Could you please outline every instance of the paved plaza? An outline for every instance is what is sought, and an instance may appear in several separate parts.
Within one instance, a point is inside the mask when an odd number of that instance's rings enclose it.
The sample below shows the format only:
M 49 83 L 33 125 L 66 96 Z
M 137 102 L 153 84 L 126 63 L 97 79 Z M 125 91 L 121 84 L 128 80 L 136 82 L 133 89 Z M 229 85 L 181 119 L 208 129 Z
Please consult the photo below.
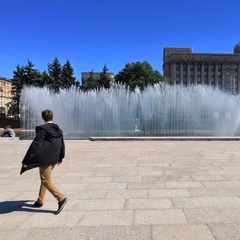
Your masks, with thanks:
M 58 215 L 53 215 L 57 208 L 57 201 L 48 193 L 43 207 L 38 209 L 30 207 L 37 198 L 40 181 L 37 168 L 19 175 L 22 160 L 31 142 L 30 140 L 1 140 L 0 144 L 1 148 L 0 161 L 0 240 L 7 240 L 29 240 L 45 239 L 50 240 L 170 240 L 233 240 L 240 239 L 240 141 L 106 141 L 66 140 L 66 155 L 62 167 L 56 167 L 53 172 L 53 181 L 66 196 L 69 200 L 62 212 Z

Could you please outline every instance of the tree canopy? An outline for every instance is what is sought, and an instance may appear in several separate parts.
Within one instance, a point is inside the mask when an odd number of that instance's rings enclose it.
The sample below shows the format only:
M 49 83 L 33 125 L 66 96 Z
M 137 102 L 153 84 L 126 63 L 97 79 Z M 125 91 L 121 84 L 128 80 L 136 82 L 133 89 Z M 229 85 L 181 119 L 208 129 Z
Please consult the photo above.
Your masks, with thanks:
M 79 82 L 77 82 L 75 77 L 73 77 L 74 72 L 72 67 L 68 59 L 62 67 L 57 57 L 52 63 L 53 64 L 48 64 L 48 71 L 44 71 L 41 73 L 36 69 L 34 68 L 34 64 L 28 60 L 28 64 L 26 66 L 22 66 L 18 65 L 13 73 L 12 84 L 12 92 L 13 96 L 12 103 L 12 107 L 11 111 L 14 113 L 19 113 L 19 108 L 21 92 L 24 86 L 47 87 L 57 93 L 61 89 L 65 88 L 69 88 L 72 86 L 79 86 Z
M 62 80 L 62 68 L 60 63 L 58 59 L 59 58 L 55 58 L 52 64 L 48 64 L 48 71 L 50 78 L 49 84 L 48 87 L 56 92 L 60 91 L 59 90 L 62 86 L 63 85 Z
M 80 83 L 76 83 L 76 79 L 77 78 L 73 77 L 74 71 L 68 59 L 64 65 L 63 64 L 62 71 L 62 87 L 65 88 L 71 88 L 71 86 L 78 86 L 79 84 Z
M 15 71 L 13 72 L 14 74 L 12 81 L 12 92 L 13 96 L 12 103 L 12 109 L 11 109 L 13 113 L 19 113 L 19 105 L 20 101 L 21 91 L 25 85 L 29 86 L 31 85 L 36 86 L 40 86 L 41 84 L 41 73 L 36 69 L 34 69 L 34 65 L 32 62 L 28 61 L 28 64 L 25 66 L 21 66 L 19 65 L 17 66 Z
M 94 70 L 93 70 L 87 73 L 89 73 L 89 77 L 86 79 L 82 79 L 82 83 L 81 90 L 84 91 L 98 90 L 103 88 L 108 89 L 110 88 L 111 84 L 111 79 L 109 76 L 108 69 L 106 65 L 106 63 L 102 69 L 102 72 L 94 74 Z
M 86 91 L 90 91 L 98 88 L 98 81 L 94 78 L 93 73 L 94 70 L 93 70 L 89 72 L 89 77 L 86 79 L 82 79 L 82 83 L 81 90 L 85 92 Z
M 153 85 L 157 83 L 162 82 L 164 81 L 164 77 L 157 71 L 156 70 L 154 71 L 152 67 L 147 61 L 142 61 L 144 62 L 136 62 L 126 64 L 124 68 L 115 76 L 115 81 L 118 83 L 125 84 L 125 85 L 130 87 L 130 90 L 134 90 L 136 87 L 140 87 L 138 88 L 143 91 L 145 87 L 149 85 Z
M 111 80 L 107 72 L 108 70 L 107 65 L 106 67 L 106 63 L 103 68 L 101 73 L 100 74 L 99 85 L 102 89 L 103 88 L 109 89 L 111 85 L 110 80 L 111 82 Z
M 82 85 L 81 86 L 74 76 L 74 71 L 68 59 L 62 67 L 57 57 L 56 56 L 52 63 L 47 65 L 47 71 L 40 72 L 34 68 L 34 64 L 28 60 L 27 66 L 22 66 L 18 65 L 15 71 L 13 71 L 14 75 L 12 81 L 12 92 L 13 96 L 12 107 L 13 105 L 12 113 L 19 113 L 19 105 L 20 101 L 21 91 L 24 86 L 47 87 L 57 93 L 64 88 L 70 88 L 73 86 L 79 87 L 83 91 L 105 88 L 111 88 L 111 81 L 106 64 L 103 66 L 102 71 L 98 77 L 95 76 L 93 70 L 89 74 L 88 79 L 82 81 Z M 126 64 L 124 68 L 115 76 L 115 82 L 118 83 L 124 84 L 132 90 L 134 90 L 137 86 L 142 92 L 147 85 L 153 85 L 160 82 L 165 81 L 164 77 L 157 71 L 153 69 L 151 65 L 146 61 L 141 62 L 134 62 Z

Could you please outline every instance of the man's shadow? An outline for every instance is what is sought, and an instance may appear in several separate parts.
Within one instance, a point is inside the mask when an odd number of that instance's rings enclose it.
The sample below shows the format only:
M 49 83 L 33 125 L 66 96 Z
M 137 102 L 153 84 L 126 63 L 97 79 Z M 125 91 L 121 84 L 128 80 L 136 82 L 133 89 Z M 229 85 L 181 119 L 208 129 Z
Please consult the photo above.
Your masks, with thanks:
M 0 202 L 0 214 L 5 214 L 17 211 L 30 212 L 48 213 L 55 213 L 55 211 L 47 210 L 45 210 L 41 208 L 37 208 L 33 207 L 33 201 L 29 200 L 21 200 L 19 201 L 8 201 Z M 32 203 L 29 203 L 30 202 Z

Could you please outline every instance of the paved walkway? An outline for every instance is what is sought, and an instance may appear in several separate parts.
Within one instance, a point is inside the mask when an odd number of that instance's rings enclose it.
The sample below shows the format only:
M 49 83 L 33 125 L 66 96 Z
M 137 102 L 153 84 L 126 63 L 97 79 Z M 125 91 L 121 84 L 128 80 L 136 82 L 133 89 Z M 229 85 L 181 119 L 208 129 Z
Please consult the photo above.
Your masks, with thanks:
M 53 214 L 57 207 L 57 202 L 48 192 L 43 208 L 37 209 L 32 208 L 31 204 L 37 199 L 39 184 L 38 169 L 31 170 L 20 176 L 19 174 L 21 161 L 31 141 L 26 140 L 18 141 L 1 141 L 0 168 L 0 240 L 20 239 L 73 240 L 180 240 L 233 240 L 240 239 L 240 141 L 106 141 L 80 141 L 66 140 L 66 158 L 62 167 L 56 167 L 53 173 L 53 180 L 61 191 L 65 193 L 69 200 L 63 211 L 57 216 Z

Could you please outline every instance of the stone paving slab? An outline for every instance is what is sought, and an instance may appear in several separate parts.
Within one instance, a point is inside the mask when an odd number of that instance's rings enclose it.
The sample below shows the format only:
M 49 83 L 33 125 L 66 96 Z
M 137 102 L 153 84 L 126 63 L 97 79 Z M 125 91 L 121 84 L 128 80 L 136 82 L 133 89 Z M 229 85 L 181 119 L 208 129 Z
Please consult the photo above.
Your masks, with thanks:
M 166 240 L 170 239 L 183 240 L 232 240 L 240 239 L 240 152 L 239 141 L 225 141 L 216 139 L 196 141 L 185 139 L 181 141 L 173 141 L 169 139 L 163 141 L 151 139 L 151 141 L 106 141 L 66 140 L 66 155 L 62 167 L 56 167 L 53 172 L 53 181 L 69 200 L 63 211 L 58 216 L 53 215 L 57 208 L 57 201 L 47 192 L 43 208 L 37 209 L 32 208 L 32 204 L 37 198 L 39 183 L 38 169 L 34 169 L 19 176 L 21 162 L 31 141 L 27 140 L 11 141 L 1 141 L 0 146 L 2 150 L 0 156 L 0 240 L 38 240 L 42 239 L 53 240 L 57 239 L 96 240 Z
M 93 227 L 82 227 L 67 229 L 69 228 L 56 228 L 54 234 L 51 229 L 36 229 L 27 234 L 27 232 L 21 233 L 27 235 L 31 239 L 41 239 L 56 240 L 54 239 L 63 240 L 69 239 L 74 240 L 130 240 L 151 240 L 151 230 L 150 226 L 137 226 L 139 227 L 133 226 L 107 226 Z
M 222 224 L 208 224 L 208 226 L 210 230 L 218 240 L 240 240 L 240 225 L 239 223 L 235 223 L 231 224 L 224 223 Z
M 238 208 L 215 208 L 211 207 L 213 208 L 200 208 L 188 209 L 184 209 L 187 218 L 189 223 L 199 224 L 218 223 L 240 223 L 240 209 Z
M 219 197 L 201 197 L 181 198 L 181 197 L 173 199 L 175 207 L 176 208 L 185 208 L 183 209 L 190 208 L 192 209 L 197 208 L 206 208 L 210 207 L 221 208 L 232 208 L 237 207 L 235 208 L 240 208 L 240 198 L 238 197 L 221 197 L 217 196 Z
M 134 224 L 137 225 L 147 225 L 166 224 L 176 224 L 187 223 L 187 220 L 183 211 L 179 209 L 169 209 L 165 210 L 136 210 L 135 213 Z
M 183 240 L 213 240 L 215 239 L 208 227 L 209 226 L 203 225 L 184 224 L 180 225 L 177 224 L 173 225 L 169 225 L 153 226 L 152 230 L 153 238 L 155 240 L 170 240 L 174 239 Z
M 129 226 L 133 225 L 134 215 L 134 211 L 126 210 L 121 210 L 123 211 L 118 210 L 114 210 L 112 211 L 91 211 L 85 212 L 84 216 L 83 217 L 78 224 L 78 226 L 125 226 L 125 225 Z

